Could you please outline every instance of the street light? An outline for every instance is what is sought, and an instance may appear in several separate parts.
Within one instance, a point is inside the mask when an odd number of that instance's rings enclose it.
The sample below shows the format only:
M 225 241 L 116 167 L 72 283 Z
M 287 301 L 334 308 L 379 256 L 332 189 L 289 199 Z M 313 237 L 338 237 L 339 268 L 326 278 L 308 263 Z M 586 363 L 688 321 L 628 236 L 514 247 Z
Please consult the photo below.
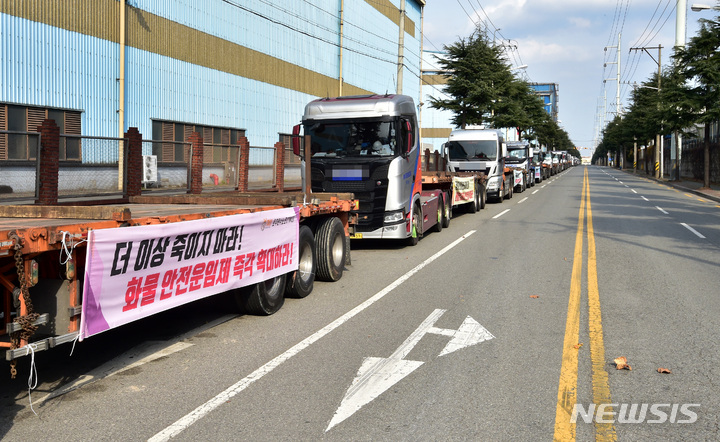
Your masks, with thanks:
M 714 10 L 720 10 L 720 7 L 716 6 L 712 6 L 703 4 L 692 4 L 691 6 L 691 10 L 695 12 L 699 12 L 699 11 L 711 9 Z
M 523 70 L 528 68 L 528 65 L 524 64 L 526 65 L 522 65 L 515 67 L 514 67 L 510 69 L 511 71 L 516 70 Z

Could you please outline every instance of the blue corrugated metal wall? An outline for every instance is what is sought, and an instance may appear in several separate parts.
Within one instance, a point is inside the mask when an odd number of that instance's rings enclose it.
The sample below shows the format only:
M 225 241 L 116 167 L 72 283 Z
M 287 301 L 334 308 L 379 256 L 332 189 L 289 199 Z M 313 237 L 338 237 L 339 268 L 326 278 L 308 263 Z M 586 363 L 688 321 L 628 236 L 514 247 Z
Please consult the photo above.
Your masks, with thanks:
M 287 133 L 299 122 L 305 103 L 316 98 L 305 93 L 234 75 L 128 46 L 126 53 L 126 127 L 137 126 L 145 138 L 152 138 L 151 120 L 158 119 L 213 126 L 244 128 L 252 146 L 271 146 L 277 141 L 279 132 Z M 118 116 L 118 73 L 119 45 L 115 42 L 0 13 L 0 101 L 35 106 L 82 110 L 82 131 L 84 135 L 117 136 Z M 227 2 L 211 0 L 200 3 L 192 0 L 134 0 L 128 3 L 134 7 L 332 78 L 337 78 L 339 73 L 339 0 L 276 2 L 253 0 Z M 345 0 L 344 76 L 346 84 L 377 93 L 394 92 L 397 74 L 398 26 L 363 0 Z M 405 33 L 404 93 L 419 101 L 420 93 L 419 69 L 421 8 L 413 0 L 407 0 L 407 17 L 415 23 L 414 38 Z M 258 163 L 271 163 L 271 152 L 253 159 Z M 328 95 L 337 95 L 337 90 L 328 90 Z M 85 161 L 95 160 L 90 156 L 83 155 Z M 399 8 L 399 0 L 391 1 Z

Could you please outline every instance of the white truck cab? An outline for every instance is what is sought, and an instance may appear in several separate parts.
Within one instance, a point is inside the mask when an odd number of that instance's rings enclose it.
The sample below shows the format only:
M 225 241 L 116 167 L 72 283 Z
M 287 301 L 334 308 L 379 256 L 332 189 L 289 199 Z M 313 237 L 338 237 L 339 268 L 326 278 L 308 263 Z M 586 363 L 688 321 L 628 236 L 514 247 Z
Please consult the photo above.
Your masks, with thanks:
M 510 198 L 512 194 L 512 174 L 504 174 L 507 149 L 503 138 L 497 130 L 489 129 L 463 129 L 452 131 L 444 148 L 449 158 L 449 166 L 451 171 L 458 172 L 472 171 L 483 172 L 487 177 L 487 197 L 501 201 L 505 198 Z

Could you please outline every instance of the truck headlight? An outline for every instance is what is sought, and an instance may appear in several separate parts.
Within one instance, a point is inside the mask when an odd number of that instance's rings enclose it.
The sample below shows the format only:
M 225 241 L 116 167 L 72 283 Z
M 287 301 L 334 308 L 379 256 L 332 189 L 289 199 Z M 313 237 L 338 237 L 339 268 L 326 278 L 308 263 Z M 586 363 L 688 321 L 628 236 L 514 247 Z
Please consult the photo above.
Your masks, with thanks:
M 384 224 L 394 224 L 398 223 L 403 222 L 405 218 L 402 210 L 399 211 L 387 212 L 386 212 L 384 216 Z
M 497 176 L 489 178 L 487 186 L 488 190 L 494 190 L 499 188 L 500 186 L 501 181 L 501 177 Z

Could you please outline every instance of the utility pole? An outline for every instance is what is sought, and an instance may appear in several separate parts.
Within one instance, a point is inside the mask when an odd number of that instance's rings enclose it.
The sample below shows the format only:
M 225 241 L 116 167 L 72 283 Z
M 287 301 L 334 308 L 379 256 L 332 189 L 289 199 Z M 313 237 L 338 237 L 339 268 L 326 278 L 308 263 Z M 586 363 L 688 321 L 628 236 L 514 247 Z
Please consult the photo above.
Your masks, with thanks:
M 687 13 L 687 4 L 686 0 L 677 0 L 676 13 L 675 51 L 685 46 Z M 671 158 L 672 170 L 671 179 L 680 180 L 681 174 L 682 139 L 680 131 L 675 130 L 673 134 L 671 146 Z
M 403 81 L 404 59 L 404 48 L 405 18 L 405 14 L 406 0 L 401 0 L 400 6 L 399 17 L 399 34 L 398 57 L 398 68 L 397 93 L 402 95 L 403 89 Z
M 616 64 L 617 68 L 617 78 L 610 78 L 603 81 L 611 80 L 615 80 L 617 84 L 616 93 L 616 113 L 619 117 L 622 114 L 620 98 L 620 91 L 621 85 L 620 81 L 621 69 L 621 32 L 618 35 L 618 45 L 605 47 L 604 50 L 607 52 L 608 49 L 615 48 L 617 49 L 617 62 L 606 62 L 604 65 L 605 68 L 608 64 Z
M 631 48 L 630 51 L 634 51 L 641 50 L 647 53 L 658 65 L 657 82 L 658 97 L 660 95 L 661 89 L 661 79 L 662 73 L 661 54 L 662 46 L 658 45 L 657 47 L 647 47 Z M 662 156 L 661 151 L 662 151 L 663 137 L 661 133 L 656 136 L 655 151 L 655 163 L 654 174 L 656 179 L 662 178 L 663 174 Z M 657 60 L 650 54 L 649 49 L 658 49 L 658 58 Z M 658 100 L 658 108 L 660 108 L 660 104 Z

